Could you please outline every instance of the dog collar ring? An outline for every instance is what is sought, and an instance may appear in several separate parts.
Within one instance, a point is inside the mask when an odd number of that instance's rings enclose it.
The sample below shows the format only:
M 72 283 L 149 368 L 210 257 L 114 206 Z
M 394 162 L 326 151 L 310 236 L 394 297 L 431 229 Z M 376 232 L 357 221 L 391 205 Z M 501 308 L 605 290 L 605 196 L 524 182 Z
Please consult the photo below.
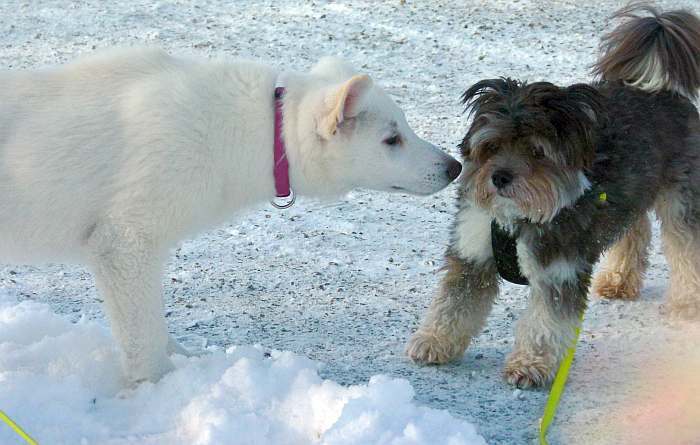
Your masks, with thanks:
M 292 188 L 290 186 L 289 191 L 289 195 L 285 196 L 278 196 L 272 199 L 270 202 L 272 206 L 278 209 L 285 209 L 289 208 L 294 205 L 296 200 L 296 196 Z

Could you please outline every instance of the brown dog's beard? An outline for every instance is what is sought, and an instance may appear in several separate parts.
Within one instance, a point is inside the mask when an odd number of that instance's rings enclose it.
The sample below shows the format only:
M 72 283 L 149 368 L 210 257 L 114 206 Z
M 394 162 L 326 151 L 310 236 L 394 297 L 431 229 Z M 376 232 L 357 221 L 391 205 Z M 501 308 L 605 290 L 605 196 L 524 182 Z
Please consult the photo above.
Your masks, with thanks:
M 522 211 L 527 220 L 537 223 L 546 222 L 551 220 L 554 216 L 555 211 L 559 209 L 560 194 L 558 189 L 555 185 L 552 177 L 539 172 L 534 173 L 528 178 L 515 181 L 514 184 L 503 192 L 502 196 L 512 199 Z
M 581 183 L 578 172 L 548 168 L 536 164 L 532 170 L 532 174 L 526 179 L 516 181 L 511 189 L 504 194 L 514 200 L 527 219 L 536 223 L 546 223 L 551 221 L 561 209 L 570 205 L 583 194 L 588 185 Z
M 520 177 L 515 180 L 512 185 L 498 192 L 491 183 L 492 167 L 487 163 L 480 168 L 476 169 L 467 176 L 468 189 L 472 190 L 472 196 L 475 203 L 480 207 L 486 210 L 501 222 L 509 225 L 515 221 L 507 221 L 517 216 L 513 211 L 513 207 L 517 207 L 521 218 L 534 223 L 548 223 L 558 214 L 560 210 L 574 203 L 585 191 L 589 186 L 588 182 L 580 171 L 574 170 L 562 170 L 554 168 L 548 168 L 542 165 L 533 165 L 530 173 L 526 178 Z M 499 209 L 499 203 L 509 199 L 515 206 L 502 206 L 510 208 Z

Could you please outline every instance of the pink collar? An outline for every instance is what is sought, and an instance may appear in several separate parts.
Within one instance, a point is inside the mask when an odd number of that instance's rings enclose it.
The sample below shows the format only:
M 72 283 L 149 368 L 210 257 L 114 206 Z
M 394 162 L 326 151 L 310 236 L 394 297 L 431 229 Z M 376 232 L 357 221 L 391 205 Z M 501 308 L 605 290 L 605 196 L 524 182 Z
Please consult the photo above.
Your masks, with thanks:
M 283 106 L 282 99 L 287 89 L 282 86 L 276 86 L 274 95 L 275 99 L 274 128 L 274 167 L 273 171 L 275 183 L 276 198 L 271 201 L 271 204 L 278 209 L 285 209 L 291 207 L 295 201 L 295 196 L 293 191 L 290 186 L 289 171 L 289 165 L 287 157 L 285 144 L 282 133 Z

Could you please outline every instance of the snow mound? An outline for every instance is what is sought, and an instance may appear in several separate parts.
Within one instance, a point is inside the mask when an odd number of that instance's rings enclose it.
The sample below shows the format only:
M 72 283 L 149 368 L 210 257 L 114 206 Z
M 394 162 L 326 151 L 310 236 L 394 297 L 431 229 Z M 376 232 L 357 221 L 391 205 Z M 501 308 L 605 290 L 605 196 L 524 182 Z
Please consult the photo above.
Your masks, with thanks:
M 397 445 L 420 444 L 486 444 L 472 425 L 443 411 L 418 406 L 413 403 L 413 389 L 406 380 L 373 376 L 368 384 L 346 387 L 319 377 L 316 362 L 290 352 L 265 352 L 259 347 L 232 347 L 225 351 L 215 350 L 197 358 L 173 357 L 177 369 L 155 384 L 146 383 L 125 391 L 119 376 L 117 354 L 108 331 L 96 322 L 82 320 L 75 324 L 52 312 L 47 305 L 28 301 L 18 303 L 0 295 L 0 407 L 40 443 L 63 444 L 166 444 L 170 445 L 247 444 L 388 444 Z M 0 444 L 10 444 L 22 441 L 5 425 L 0 423 Z

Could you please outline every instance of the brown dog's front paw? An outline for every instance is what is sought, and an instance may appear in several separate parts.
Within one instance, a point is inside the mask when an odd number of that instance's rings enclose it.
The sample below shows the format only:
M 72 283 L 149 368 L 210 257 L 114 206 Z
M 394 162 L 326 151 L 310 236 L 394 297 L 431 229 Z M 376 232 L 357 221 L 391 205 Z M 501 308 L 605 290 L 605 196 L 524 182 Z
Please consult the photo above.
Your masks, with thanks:
M 594 278 L 592 286 L 595 294 L 599 295 L 600 297 L 609 299 L 632 300 L 637 298 L 643 281 L 639 277 L 625 276 L 618 272 L 604 271 L 600 271 Z
M 553 378 L 554 372 L 554 365 L 542 357 L 535 356 L 531 357 L 523 354 L 514 354 L 507 361 L 504 371 L 504 377 L 507 382 L 512 385 L 522 389 L 545 386 L 550 383 Z
M 459 353 L 464 351 L 457 351 L 454 345 L 450 343 L 447 339 L 442 339 L 437 335 L 427 332 L 417 331 L 410 340 L 406 348 L 406 353 L 414 362 L 428 364 L 444 364 L 456 358 Z

